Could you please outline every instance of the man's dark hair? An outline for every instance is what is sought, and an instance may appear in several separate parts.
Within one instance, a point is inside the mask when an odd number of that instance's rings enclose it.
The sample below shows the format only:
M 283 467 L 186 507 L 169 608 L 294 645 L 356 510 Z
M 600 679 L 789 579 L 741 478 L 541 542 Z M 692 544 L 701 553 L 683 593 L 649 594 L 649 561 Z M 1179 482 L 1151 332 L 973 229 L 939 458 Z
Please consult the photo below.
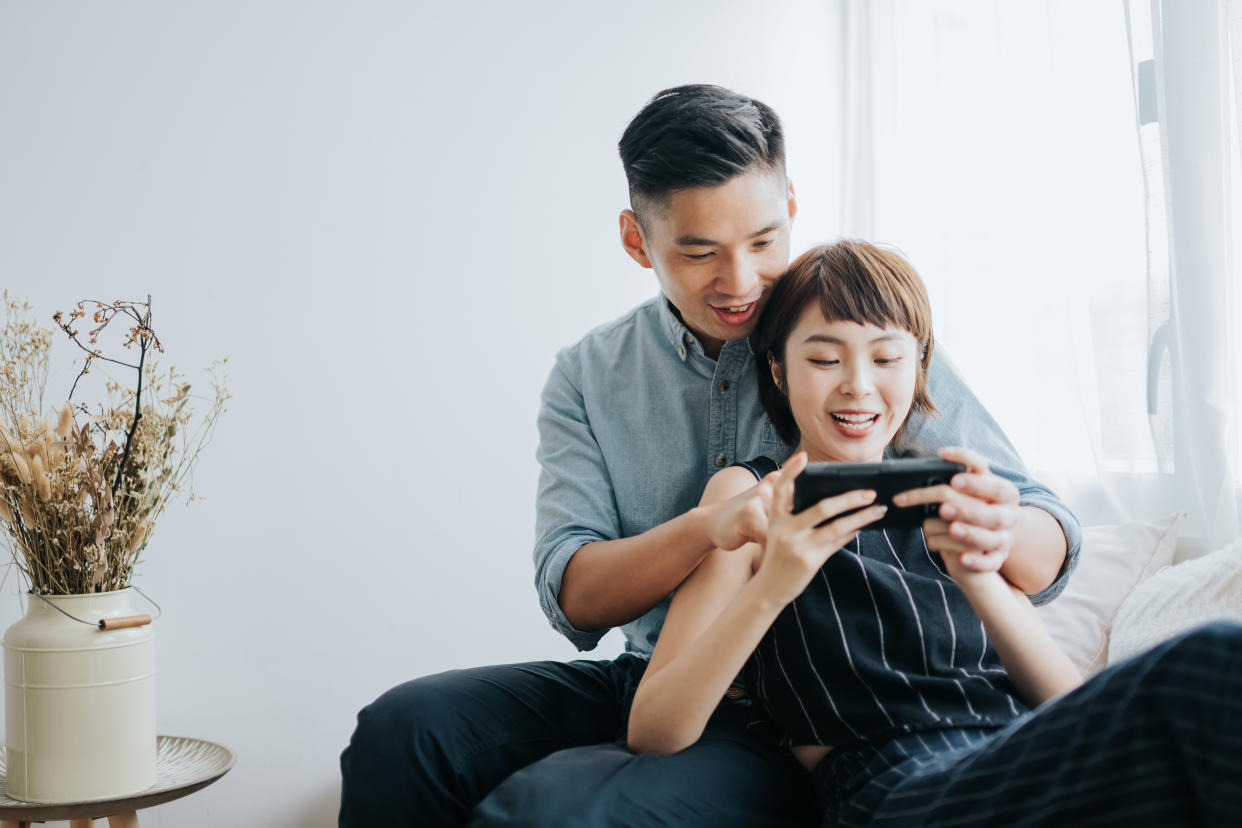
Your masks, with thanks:
M 667 89 L 656 94 L 628 125 L 619 142 L 619 150 L 629 187 L 630 202 L 641 223 L 645 214 L 662 207 L 669 193 L 689 187 L 720 185 L 739 175 L 756 171 L 785 173 L 785 156 L 783 132 L 778 116 L 768 105 L 715 85 L 687 85 Z

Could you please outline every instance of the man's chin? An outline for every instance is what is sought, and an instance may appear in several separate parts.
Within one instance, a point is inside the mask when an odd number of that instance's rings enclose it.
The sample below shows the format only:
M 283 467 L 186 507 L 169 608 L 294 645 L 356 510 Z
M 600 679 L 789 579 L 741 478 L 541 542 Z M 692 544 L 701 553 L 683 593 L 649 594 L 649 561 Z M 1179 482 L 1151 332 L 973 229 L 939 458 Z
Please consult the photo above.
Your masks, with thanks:
M 757 317 L 738 325 L 730 325 L 724 324 L 714 319 L 710 320 L 712 324 L 703 326 L 710 337 L 721 341 L 733 341 L 746 338 L 753 332 L 757 325 Z

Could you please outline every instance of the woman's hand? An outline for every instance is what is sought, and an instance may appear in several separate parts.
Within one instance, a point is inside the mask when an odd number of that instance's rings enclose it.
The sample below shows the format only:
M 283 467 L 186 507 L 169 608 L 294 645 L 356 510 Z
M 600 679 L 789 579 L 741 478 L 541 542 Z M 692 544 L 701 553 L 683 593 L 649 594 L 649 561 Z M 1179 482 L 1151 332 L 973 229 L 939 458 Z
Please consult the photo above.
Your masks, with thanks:
M 883 506 L 872 506 L 844 517 L 840 514 L 863 507 L 875 499 L 875 491 L 858 490 L 827 498 L 797 514 L 792 513 L 795 480 L 807 464 L 806 452 L 800 452 L 788 460 L 774 487 L 767 520 L 767 540 L 754 578 L 764 584 L 770 596 L 782 606 L 792 602 L 806 587 L 828 558 L 855 538 L 862 528 L 883 516 L 887 509 Z
M 989 573 L 998 571 L 1006 560 L 1013 545 L 1012 529 L 1018 522 L 1019 513 L 1018 490 L 1011 482 L 992 473 L 985 458 L 964 448 L 943 448 L 939 454 L 945 459 L 966 464 L 968 471 L 954 476 L 949 484 L 913 490 L 896 495 L 893 499 L 895 505 L 902 507 L 939 502 L 939 517 L 925 519 L 923 527 L 928 547 L 940 553 L 948 566 L 952 557 L 955 568 L 962 572 Z M 950 575 L 957 579 L 953 569 L 949 568 Z

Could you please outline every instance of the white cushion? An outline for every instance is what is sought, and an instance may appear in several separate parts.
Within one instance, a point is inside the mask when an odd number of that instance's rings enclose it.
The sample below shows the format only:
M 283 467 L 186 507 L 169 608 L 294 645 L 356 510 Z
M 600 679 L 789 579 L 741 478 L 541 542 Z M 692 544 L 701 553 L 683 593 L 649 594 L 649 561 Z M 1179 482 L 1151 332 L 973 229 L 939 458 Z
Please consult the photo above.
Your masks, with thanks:
M 1227 546 L 1205 556 L 1168 567 L 1135 588 L 1119 609 L 1113 622 L 1107 661 L 1111 664 L 1156 645 L 1188 629 L 1213 620 L 1226 619 L 1242 620 L 1242 537 Z
M 1086 677 L 1106 666 L 1109 629 L 1121 604 L 1142 581 L 1171 563 L 1176 546 L 1178 521 L 1185 515 L 1179 512 L 1155 520 L 1114 525 L 1084 527 L 1083 543 L 1077 567 L 1065 589 L 1053 602 L 1036 608 L 1053 638 Z

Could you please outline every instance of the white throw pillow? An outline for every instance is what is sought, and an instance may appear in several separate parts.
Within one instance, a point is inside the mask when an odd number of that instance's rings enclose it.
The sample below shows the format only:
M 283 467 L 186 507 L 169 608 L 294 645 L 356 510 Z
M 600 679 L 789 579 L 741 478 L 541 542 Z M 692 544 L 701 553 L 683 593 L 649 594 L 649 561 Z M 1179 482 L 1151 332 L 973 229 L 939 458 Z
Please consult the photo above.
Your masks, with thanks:
M 1109 630 L 1118 609 L 1138 584 L 1172 562 L 1178 535 L 1177 526 L 1184 513 L 1179 512 L 1155 520 L 1115 525 L 1083 527 L 1084 536 L 1078 564 L 1065 589 L 1053 602 L 1036 608 L 1052 637 L 1086 677 L 1106 666 Z
M 1184 631 L 1201 624 L 1220 619 L 1242 620 L 1242 537 L 1229 545 L 1208 555 L 1169 567 L 1138 586 L 1122 604 L 1113 623 L 1108 652 L 1108 663 L 1112 664 L 1165 641 Z

